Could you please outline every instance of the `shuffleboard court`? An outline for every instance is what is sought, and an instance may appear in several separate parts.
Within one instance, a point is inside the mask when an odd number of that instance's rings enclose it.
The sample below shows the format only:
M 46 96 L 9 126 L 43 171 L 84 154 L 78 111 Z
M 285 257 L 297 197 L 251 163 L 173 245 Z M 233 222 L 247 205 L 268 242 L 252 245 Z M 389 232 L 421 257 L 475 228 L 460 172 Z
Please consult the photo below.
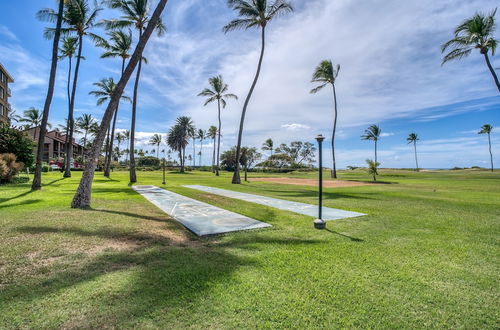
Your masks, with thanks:
M 182 224 L 188 229 L 199 236 L 218 234 L 229 232 L 269 227 L 272 225 L 263 222 L 198 201 L 164 189 L 154 186 L 133 186 L 132 188 L 153 204 L 171 216 Z
M 243 200 L 279 209 L 293 212 L 314 217 L 318 217 L 318 206 L 316 205 L 290 201 L 269 197 L 245 193 L 199 185 L 185 185 L 184 187 L 203 191 L 209 193 L 226 197 Z M 323 207 L 323 220 L 327 221 L 330 220 L 337 220 L 347 218 L 357 217 L 367 215 L 365 214 L 356 212 L 348 211 L 326 207 Z

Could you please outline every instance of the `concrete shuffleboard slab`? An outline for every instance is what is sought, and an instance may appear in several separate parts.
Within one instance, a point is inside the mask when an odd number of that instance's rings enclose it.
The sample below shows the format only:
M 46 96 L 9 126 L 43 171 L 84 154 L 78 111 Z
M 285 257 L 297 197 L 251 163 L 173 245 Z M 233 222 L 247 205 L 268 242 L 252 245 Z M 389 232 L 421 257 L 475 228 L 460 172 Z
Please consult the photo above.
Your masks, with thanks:
M 182 224 L 188 229 L 199 236 L 218 234 L 229 232 L 260 228 L 270 227 L 271 225 L 257 220 L 204 203 L 181 195 L 155 186 L 141 186 L 132 186 L 133 189 L 144 197 L 153 204 L 171 216 Z
M 199 190 L 213 194 L 260 204 L 279 209 L 293 212 L 314 217 L 318 217 L 318 206 L 316 205 L 290 201 L 269 197 L 245 193 L 199 185 L 187 185 L 183 187 Z M 362 216 L 367 215 L 365 214 L 356 212 L 348 211 L 326 207 L 323 207 L 322 212 L 323 220 L 327 221 Z

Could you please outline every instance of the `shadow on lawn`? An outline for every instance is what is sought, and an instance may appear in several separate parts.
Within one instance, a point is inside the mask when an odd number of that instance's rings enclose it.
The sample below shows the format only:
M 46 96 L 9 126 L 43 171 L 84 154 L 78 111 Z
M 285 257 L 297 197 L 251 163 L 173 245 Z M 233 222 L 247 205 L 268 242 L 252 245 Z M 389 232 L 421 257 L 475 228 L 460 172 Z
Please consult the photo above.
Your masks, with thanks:
M 15 196 L 7 198 L 0 198 L 0 204 L 14 199 L 21 198 L 35 192 L 30 189 L 30 190 L 24 192 Z M 42 190 L 44 186 L 49 186 L 54 184 L 55 183 L 65 179 L 66 178 L 58 178 L 60 179 L 56 179 L 48 183 L 42 185 Z M 16 205 L 21 205 L 19 204 L 18 204 Z
M 20 227 L 19 232 L 30 234 L 75 235 L 100 239 L 138 242 L 126 251 L 105 251 L 95 255 L 89 254 L 67 262 L 62 261 L 50 266 L 50 270 L 27 278 L 20 278 L 18 283 L 2 288 L 0 299 L 15 306 L 23 315 L 25 322 L 34 319 L 38 309 L 53 313 L 63 295 L 66 308 L 75 308 L 84 301 L 80 315 L 90 315 L 79 319 L 77 325 L 72 314 L 62 315 L 57 321 L 58 326 L 63 327 L 71 322 L 72 326 L 88 328 L 131 326 L 142 320 L 169 312 L 172 308 L 189 306 L 189 313 L 196 313 L 196 299 L 213 299 L 205 292 L 218 283 L 229 285 L 234 281 L 240 281 L 232 275 L 240 266 L 251 266 L 259 272 L 259 264 L 246 257 L 234 253 L 234 247 L 251 248 L 253 243 L 272 244 L 309 244 L 314 242 L 300 239 L 289 240 L 257 238 L 251 239 L 236 236 L 232 238 L 230 243 L 222 244 L 212 241 L 208 244 L 203 242 L 186 248 L 171 245 L 168 238 L 148 233 L 140 234 L 113 229 L 91 231 L 79 228 L 42 227 Z M 97 279 L 104 276 L 113 276 L 118 275 L 111 281 L 102 282 Z M 12 326 L 22 327 L 28 324 L 14 322 Z M 78 292 L 65 290 L 78 285 Z M 99 293 L 105 285 L 107 294 Z
M 39 199 L 30 199 L 28 200 L 24 200 L 20 202 L 9 204 L 4 204 L 0 205 L 0 209 L 12 207 L 19 206 L 21 206 L 25 205 L 38 203 L 39 202 L 43 200 Z
M 334 234 L 344 237 L 348 238 L 352 241 L 357 242 L 364 242 L 364 240 L 362 239 L 357 238 L 347 235 L 334 231 L 328 228 L 325 228 L 326 231 L 331 233 Z

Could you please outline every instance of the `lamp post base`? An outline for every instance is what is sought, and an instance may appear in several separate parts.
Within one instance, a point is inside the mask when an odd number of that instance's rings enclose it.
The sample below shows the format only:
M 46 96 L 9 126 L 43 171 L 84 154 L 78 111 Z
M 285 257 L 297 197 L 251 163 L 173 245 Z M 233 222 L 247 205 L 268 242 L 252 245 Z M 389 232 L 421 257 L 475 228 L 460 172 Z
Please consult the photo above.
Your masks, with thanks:
M 314 223 L 314 228 L 317 229 L 325 229 L 326 227 L 326 222 L 324 220 L 320 219 L 316 219 L 312 222 Z

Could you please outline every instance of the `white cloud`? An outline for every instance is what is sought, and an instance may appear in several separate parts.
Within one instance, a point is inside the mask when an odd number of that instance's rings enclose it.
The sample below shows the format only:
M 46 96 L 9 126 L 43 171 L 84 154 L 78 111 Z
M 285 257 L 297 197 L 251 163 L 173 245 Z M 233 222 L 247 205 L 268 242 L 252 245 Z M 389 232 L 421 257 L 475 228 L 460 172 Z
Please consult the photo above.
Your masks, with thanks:
M 380 135 L 380 137 L 387 137 L 392 136 L 395 134 L 391 132 L 382 132 Z
M 284 124 L 280 126 L 285 129 L 290 131 L 305 130 L 310 129 L 311 127 L 307 125 L 295 123 L 291 123 L 293 124 Z

